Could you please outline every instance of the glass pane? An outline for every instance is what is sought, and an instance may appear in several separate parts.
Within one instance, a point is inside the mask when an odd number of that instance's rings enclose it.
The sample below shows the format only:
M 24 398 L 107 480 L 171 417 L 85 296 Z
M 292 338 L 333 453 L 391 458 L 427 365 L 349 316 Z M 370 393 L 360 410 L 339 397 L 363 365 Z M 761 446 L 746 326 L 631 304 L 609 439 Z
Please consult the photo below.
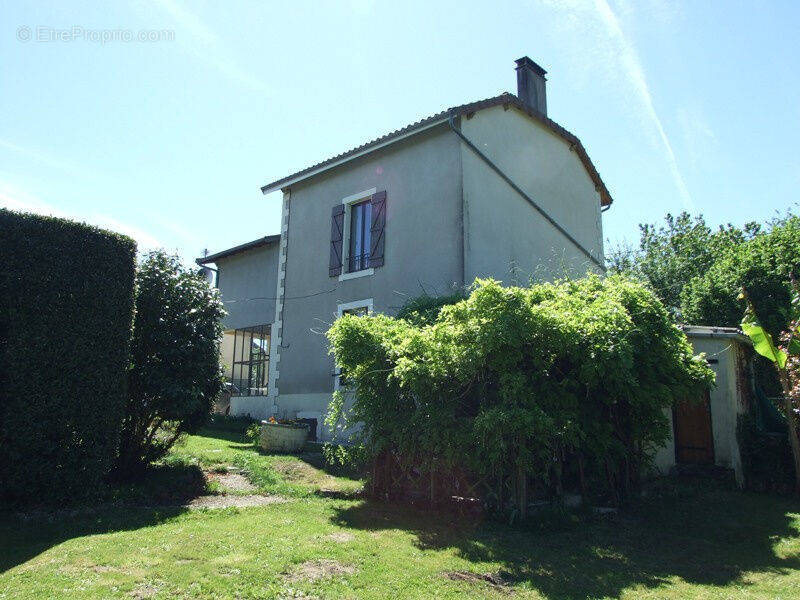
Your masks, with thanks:
M 360 246 L 360 241 L 361 205 L 356 204 L 351 207 L 350 237 L 349 244 L 349 254 L 350 260 L 349 271 L 359 270 L 357 266 L 361 251 Z
M 349 252 L 348 270 L 352 272 L 368 268 L 368 261 L 370 246 L 371 208 L 371 202 L 369 200 L 350 206 L 350 228 L 348 244 Z

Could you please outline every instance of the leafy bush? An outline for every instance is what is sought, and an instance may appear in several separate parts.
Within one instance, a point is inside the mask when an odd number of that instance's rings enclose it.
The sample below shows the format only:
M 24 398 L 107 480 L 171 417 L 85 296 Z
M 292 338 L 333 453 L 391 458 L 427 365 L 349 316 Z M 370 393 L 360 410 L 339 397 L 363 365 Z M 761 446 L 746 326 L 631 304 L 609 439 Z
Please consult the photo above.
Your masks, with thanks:
M 466 298 L 466 293 L 459 291 L 451 294 L 440 296 L 433 296 L 425 294 L 411 299 L 402 306 L 397 314 L 397 318 L 404 319 L 418 326 L 430 324 L 435 321 L 443 307 L 454 304 Z
M 356 439 L 372 458 L 389 451 L 416 465 L 468 470 L 480 474 L 525 474 L 558 490 L 568 473 L 578 472 L 582 488 L 594 486 L 596 493 L 611 493 L 617 498 L 636 483 L 653 450 L 668 438 L 668 421 L 663 412 L 673 403 L 711 385 L 714 375 L 701 358 L 694 357 L 686 337 L 672 322 L 666 308 L 645 285 L 618 275 L 603 279 L 596 276 L 524 288 L 504 287 L 493 281 L 478 281 L 469 298 L 441 309 L 433 324 L 417 326 L 406 320 L 384 316 L 358 317 L 345 314 L 327 332 L 336 361 L 356 383 L 356 397 L 351 410 L 344 413 L 341 395 L 331 404 L 333 419 L 344 418 L 347 424 L 364 423 Z
M 322 453 L 326 463 L 330 470 L 337 475 L 355 477 L 361 477 L 366 472 L 369 459 L 369 454 L 366 448 L 362 444 L 354 445 L 341 445 L 328 442 L 322 445 Z
M 133 307 L 135 243 L 127 237 L 66 220 L 0 210 L 0 401 L 0 497 L 11 502 L 39 499 L 56 502 L 95 491 L 109 468 L 116 451 L 126 398 L 126 372 Z
M 240 433 L 244 434 L 251 425 L 257 425 L 261 422 L 248 416 L 235 416 L 215 414 L 211 414 L 208 419 L 205 426 L 208 429 L 216 431 L 236 433 Z
M 257 423 L 253 423 L 249 425 L 245 431 L 245 436 L 254 446 L 259 446 L 260 437 L 261 431 L 261 425 Z
M 737 423 L 737 437 L 740 450 L 745 483 L 748 488 L 758 491 L 774 491 L 787 493 L 792 491 L 795 480 L 795 472 L 789 440 L 786 434 L 760 432 L 752 415 L 746 414 L 738 416 Z
M 178 258 L 157 250 L 149 254 L 140 266 L 137 275 L 136 310 L 131 349 L 131 365 L 129 371 L 129 395 L 122 433 L 117 468 L 119 474 L 134 473 L 165 454 L 182 433 L 195 433 L 207 421 L 214 399 L 223 385 L 218 346 L 222 333 L 220 321 L 224 313 L 217 290 L 211 288 L 203 277 L 182 267 Z

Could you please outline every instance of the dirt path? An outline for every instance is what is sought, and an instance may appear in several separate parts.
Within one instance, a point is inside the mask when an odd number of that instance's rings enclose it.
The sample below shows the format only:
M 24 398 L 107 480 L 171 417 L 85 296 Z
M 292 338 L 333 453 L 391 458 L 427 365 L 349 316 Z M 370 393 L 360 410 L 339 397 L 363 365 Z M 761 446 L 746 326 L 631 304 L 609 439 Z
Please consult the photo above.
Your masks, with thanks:
M 210 495 L 197 497 L 185 506 L 191 509 L 212 508 L 246 507 L 261 506 L 272 504 L 287 502 L 289 500 L 281 496 L 273 495 Z

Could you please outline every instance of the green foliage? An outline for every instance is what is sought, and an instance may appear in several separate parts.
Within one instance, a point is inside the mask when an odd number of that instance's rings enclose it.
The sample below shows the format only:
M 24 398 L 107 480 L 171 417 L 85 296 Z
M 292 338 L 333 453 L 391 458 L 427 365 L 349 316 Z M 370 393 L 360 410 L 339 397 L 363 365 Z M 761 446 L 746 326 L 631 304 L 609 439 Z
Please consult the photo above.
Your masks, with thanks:
M 707 271 L 695 277 L 687 283 L 681 294 L 681 309 L 684 321 L 699 324 L 738 326 L 744 313 L 745 303 L 739 296 L 742 289 L 746 289 L 753 306 L 755 316 L 768 332 L 775 338 L 785 329 L 790 318 L 791 300 L 791 275 L 800 273 L 800 217 L 792 215 L 770 222 L 765 231 L 723 254 L 718 259 Z
M 397 314 L 397 318 L 404 319 L 417 326 L 427 325 L 433 323 L 436 319 L 443 307 L 454 304 L 466 298 L 466 294 L 462 291 L 458 291 L 453 293 L 441 296 L 433 296 L 426 294 L 421 295 L 411 299 L 402 306 Z
M 740 281 L 737 256 L 740 252 L 733 250 L 728 255 L 724 255 L 705 272 L 688 281 L 681 291 L 680 306 L 680 316 L 682 321 L 689 324 L 737 327 L 743 315 L 744 305 L 738 299 L 740 291 Z
M 795 472 L 790 444 L 786 434 L 774 433 L 765 433 L 759 430 L 753 415 L 746 414 L 738 416 L 737 423 L 737 436 L 741 457 L 745 483 L 748 488 L 759 491 L 774 491 L 786 493 L 791 491 L 794 484 Z
M 135 243 L 127 237 L 66 220 L 0 210 L 0 435 L 0 498 L 9 501 L 44 500 L 54 502 L 96 491 L 115 454 L 125 403 L 125 380 L 133 306 Z
M 478 281 L 469 298 L 443 308 L 431 324 L 417 326 L 407 320 L 378 315 L 367 317 L 343 316 L 328 331 L 332 354 L 356 385 L 356 397 L 351 410 L 345 413 L 342 402 L 331 403 L 332 418 L 344 418 L 346 423 L 364 423 L 357 439 L 373 457 L 389 449 L 412 463 L 466 469 L 476 473 L 516 473 L 519 468 L 544 483 L 578 461 L 619 493 L 635 482 L 654 448 L 665 442 L 669 427 L 663 409 L 713 383 L 713 374 L 702 359 L 693 356 L 684 334 L 672 323 L 667 309 L 645 285 L 616 274 L 604 280 L 596 276 L 523 288 L 503 287 L 493 280 Z
M 780 369 L 784 369 L 788 358 L 787 354 L 776 346 L 770 334 L 761 325 L 754 314 L 752 308 L 748 307 L 745 312 L 741 325 L 742 330 L 752 341 L 754 350 L 759 354 L 774 363 Z
M 253 444 L 257 446 L 259 443 L 261 431 L 261 425 L 257 423 L 252 423 L 254 424 L 249 425 L 245 431 L 245 437 Z
M 361 477 L 366 471 L 370 456 L 368 451 L 363 444 L 353 445 L 342 445 L 330 443 L 325 443 L 322 447 L 322 453 L 326 464 L 332 471 L 338 475 L 346 475 L 352 477 Z
M 241 433 L 246 431 L 252 425 L 257 425 L 261 422 L 248 416 L 235 416 L 216 414 L 211 414 L 208 419 L 205 427 L 211 430 L 223 432 Z
M 211 288 L 201 276 L 182 267 L 178 258 L 157 250 L 147 255 L 137 272 L 136 313 L 132 338 L 128 404 L 123 425 L 117 471 L 121 474 L 135 472 L 165 454 L 181 434 L 196 432 L 207 420 L 212 404 L 222 385 L 222 375 L 219 363 L 218 344 L 222 334 L 220 322 L 224 312 L 217 290 Z
M 641 224 L 639 249 L 623 247 L 611 250 L 608 269 L 612 272 L 621 272 L 633 275 L 648 281 L 664 304 L 675 312 L 681 307 L 681 293 L 687 282 L 707 272 L 718 260 L 746 241 L 757 236 L 761 227 L 753 222 L 740 229 L 729 224 L 714 231 L 707 225 L 702 215 L 692 218 L 688 213 L 684 212 L 676 216 L 667 213 L 664 225 Z

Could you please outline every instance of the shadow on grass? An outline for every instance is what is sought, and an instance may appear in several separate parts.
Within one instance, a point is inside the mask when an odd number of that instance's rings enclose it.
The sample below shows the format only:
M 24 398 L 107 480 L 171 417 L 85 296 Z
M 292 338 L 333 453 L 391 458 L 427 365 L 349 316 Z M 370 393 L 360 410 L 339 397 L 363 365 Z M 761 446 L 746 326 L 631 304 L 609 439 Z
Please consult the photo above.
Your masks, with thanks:
M 235 442 L 247 444 L 246 432 L 249 427 L 258 423 L 257 420 L 246 417 L 235 417 L 219 415 L 210 415 L 208 422 L 195 434 L 204 437 L 213 438 L 231 442 Z
M 195 435 L 203 437 L 217 439 L 230 442 L 249 445 L 245 435 L 244 431 L 222 429 L 211 427 L 203 427 Z
M 30 509 L 0 510 L 0 573 L 25 562 L 52 547 L 70 539 L 91 535 L 134 530 L 159 524 L 175 517 L 187 510 L 183 505 L 207 492 L 207 484 L 200 468 L 193 465 L 162 465 L 149 468 L 133 481 L 113 484 L 92 503 L 67 507 L 40 506 Z
M 329 475 L 356 480 L 363 480 L 367 474 L 363 471 L 353 467 L 330 463 L 326 460 L 321 448 L 321 444 L 309 443 L 301 454 L 296 457 L 311 466 L 324 472 Z
M 207 493 L 207 481 L 200 467 L 195 464 L 169 464 L 153 465 L 149 467 L 139 476 L 131 480 L 112 483 L 103 499 L 116 503 L 137 506 L 174 506 L 186 504 L 195 498 Z
M 619 597 L 625 590 L 639 586 L 654 588 L 677 576 L 690 583 L 709 586 L 742 585 L 741 575 L 746 571 L 781 573 L 800 568 L 800 556 L 778 557 L 773 548 L 776 538 L 799 536 L 791 514 L 800 511 L 800 503 L 791 499 L 750 494 L 703 485 L 684 487 L 653 499 L 614 518 L 590 524 L 584 522 L 550 531 L 533 523 L 529 530 L 449 514 L 424 512 L 400 506 L 368 501 L 339 509 L 333 520 L 341 526 L 367 530 L 400 529 L 413 532 L 417 537 L 417 545 L 423 549 L 453 548 L 462 558 L 475 563 L 496 562 L 501 564 L 501 577 L 513 584 L 529 586 L 554 600 L 590 597 Z
M 23 516 L 17 513 L 8 513 L 0 512 L 0 574 L 37 556 L 46 550 L 70 539 L 92 535 L 134 530 L 160 524 L 177 516 L 187 509 L 181 507 L 139 508 L 118 505 L 94 509 L 77 509 L 70 511 L 65 510 L 47 514 L 42 512 Z

